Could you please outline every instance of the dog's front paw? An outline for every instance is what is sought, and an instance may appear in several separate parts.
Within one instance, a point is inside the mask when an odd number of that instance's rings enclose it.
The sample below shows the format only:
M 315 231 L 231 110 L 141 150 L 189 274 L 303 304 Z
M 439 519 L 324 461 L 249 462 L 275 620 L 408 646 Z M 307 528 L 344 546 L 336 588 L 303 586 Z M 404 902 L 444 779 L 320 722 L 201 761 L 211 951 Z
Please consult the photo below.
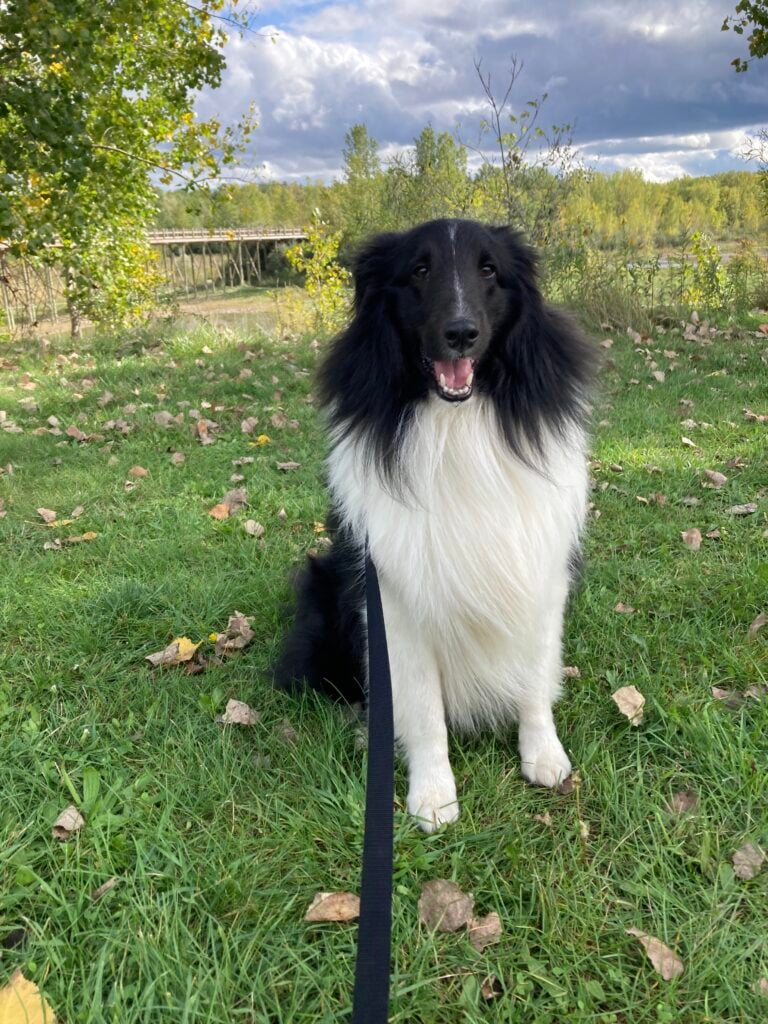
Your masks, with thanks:
M 554 789 L 571 774 L 572 768 L 569 758 L 556 735 L 534 733 L 520 739 L 521 770 L 524 777 L 529 783 Z
M 444 776 L 436 775 L 412 780 L 407 799 L 407 808 L 410 814 L 417 818 L 419 826 L 425 832 L 432 833 L 442 825 L 455 821 L 460 816 L 454 779 L 450 771 Z

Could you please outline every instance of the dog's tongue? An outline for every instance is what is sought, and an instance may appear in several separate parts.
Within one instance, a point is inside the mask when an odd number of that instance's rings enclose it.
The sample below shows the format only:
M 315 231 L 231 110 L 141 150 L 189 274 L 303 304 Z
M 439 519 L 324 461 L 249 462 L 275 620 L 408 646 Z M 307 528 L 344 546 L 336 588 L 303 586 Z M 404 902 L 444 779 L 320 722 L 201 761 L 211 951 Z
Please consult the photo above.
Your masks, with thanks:
M 472 370 L 472 360 L 468 358 L 464 358 L 454 361 L 435 361 L 433 365 L 436 380 L 440 383 L 440 374 L 444 375 L 445 381 L 445 385 L 450 388 L 458 389 L 466 386 L 468 378 Z

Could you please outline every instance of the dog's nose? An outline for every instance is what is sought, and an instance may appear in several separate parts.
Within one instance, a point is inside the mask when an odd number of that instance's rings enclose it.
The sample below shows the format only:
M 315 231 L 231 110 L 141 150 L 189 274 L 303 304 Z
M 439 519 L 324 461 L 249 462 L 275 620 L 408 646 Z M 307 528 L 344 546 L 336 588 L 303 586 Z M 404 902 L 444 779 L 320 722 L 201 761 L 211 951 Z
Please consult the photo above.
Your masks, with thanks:
M 479 336 L 479 331 L 477 326 L 474 321 L 466 318 L 456 319 L 448 323 L 444 331 L 444 336 L 450 348 L 462 353 L 468 350 L 472 346 Z

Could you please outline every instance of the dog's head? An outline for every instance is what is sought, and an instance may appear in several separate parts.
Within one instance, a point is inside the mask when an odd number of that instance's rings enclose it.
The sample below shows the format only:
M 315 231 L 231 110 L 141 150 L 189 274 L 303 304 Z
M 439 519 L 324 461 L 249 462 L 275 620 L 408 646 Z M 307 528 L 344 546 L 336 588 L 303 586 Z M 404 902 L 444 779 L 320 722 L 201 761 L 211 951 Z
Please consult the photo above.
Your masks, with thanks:
M 394 325 L 401 347 L 404 373 L 418 376 L 423 390 L 433 389 L 441 399 L 452 402 L 466 401 L 473 393 L 477 374 L 482 378 L 483 360 L 497 337 L 508 334 L 525 304 L 538 301 L 534 255 L 513 231 L 463 220 L 436 220 L 400 234 L 383 234 L 372 239 L 359 255 L 355 268 L 355 302 L 357 315 L 366 319 L 377 314 L 387 317 Z

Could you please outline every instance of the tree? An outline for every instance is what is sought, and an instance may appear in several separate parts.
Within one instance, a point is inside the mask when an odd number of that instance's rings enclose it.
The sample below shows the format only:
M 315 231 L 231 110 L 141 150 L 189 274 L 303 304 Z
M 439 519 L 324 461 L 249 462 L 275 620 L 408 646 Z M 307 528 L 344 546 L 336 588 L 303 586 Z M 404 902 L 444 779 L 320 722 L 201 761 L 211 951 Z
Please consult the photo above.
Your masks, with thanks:
M 346 134 L 343 152 L 345 189 L 344 196 L 345 242 L 354 244 L 379 227 L 381 198 L 381 166 L 378 154 L 378 143 L 369 134 L 365 124 L 355 124 Z
M 723 31 L 731 30 L 740 35 L 744 34 L 745 30 L 751 30 L 748 36 L 748 45 L 751 58 L 762 58 L 768 54 L 768 0 L 739 0 L 735 9 L 735 16 L 727 16 L 724 20 L 722 27 Z M 745 72 L 751 60 L 737 57 L 731 62 L 738 72 Z
M 192 105 L 199 89 L 220 85 L 228 28 L 242 24 L 235 12 L 236 0 L 38 0 L 8 0 L 0 6 L 0 234 L 11 256 L 60 267 L 65 279 L 73 334 L 78 333 L 81 314 L 103 322 L 125 322 L 140 313 L 154 285 L 146 229 L 158 207 L 154 179 L 165 185 L 177 177 L 189 187 L 220 176 L 223 166 L 233 163 L 254 125 L 250 113 L 235 127 L 224 127 L 217 117 L 196 121 Z

